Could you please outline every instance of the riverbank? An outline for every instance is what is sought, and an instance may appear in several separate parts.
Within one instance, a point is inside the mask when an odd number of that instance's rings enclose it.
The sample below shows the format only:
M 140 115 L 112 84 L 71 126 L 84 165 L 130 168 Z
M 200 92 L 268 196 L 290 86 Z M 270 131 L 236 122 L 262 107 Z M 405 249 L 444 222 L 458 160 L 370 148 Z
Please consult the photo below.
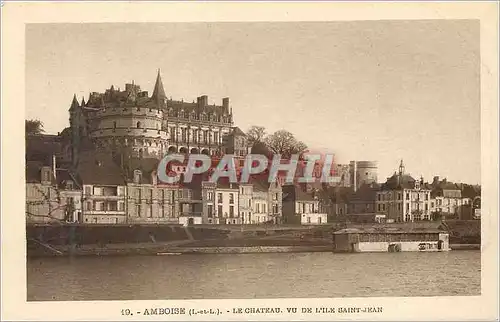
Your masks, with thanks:
M 292 253 L 315 252 L 332 252 L 334 247 L 330 244 L 318 245 L 261 246 L 212 246 L 208 247 L 200 246 L 167 245 L 149 244 L 118 244 L 105 246 L 91 245 L 86 245 L 82 247 L 75 248 L 67 247 L 59 247 L 55 248 L 51 251 L 47 250 L 28 250 L 28 257 L 76 256 L 122 256 L 145 255 L 170 255 L 193 254 L 244 254 L 267 253 Z M 450 244 L 451 250 L 480 250 L 480 244 Z

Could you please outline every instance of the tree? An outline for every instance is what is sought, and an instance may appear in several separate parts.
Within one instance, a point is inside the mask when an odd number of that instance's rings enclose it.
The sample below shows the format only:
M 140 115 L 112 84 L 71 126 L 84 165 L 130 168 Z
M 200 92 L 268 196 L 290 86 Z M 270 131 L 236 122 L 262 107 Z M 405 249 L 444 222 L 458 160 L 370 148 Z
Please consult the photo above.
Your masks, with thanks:
M 306 144 L 296 139 L 293 134 L 285 130 L 279 130 L 274 133 L 266 138 L 265 141 L 266 144 L 273 153 L 280 154 L 285 158 L 290 158 L 294 154 L 301 154 L 306 151 L 307 147 Z
M 264 127 L 260 126 L 251 126 L 247 132 L 248 142 L 249 146 L 252 147 L 257 143 L 263 143 L 265 139 L 266 135 L 266 130 Z
M 39 120 L 33 119 L 35 120 L 25 120 L 25 134 L 28 135 L 35 135 L 42 134 L 44 131 L 43 127 L 43 123 Z

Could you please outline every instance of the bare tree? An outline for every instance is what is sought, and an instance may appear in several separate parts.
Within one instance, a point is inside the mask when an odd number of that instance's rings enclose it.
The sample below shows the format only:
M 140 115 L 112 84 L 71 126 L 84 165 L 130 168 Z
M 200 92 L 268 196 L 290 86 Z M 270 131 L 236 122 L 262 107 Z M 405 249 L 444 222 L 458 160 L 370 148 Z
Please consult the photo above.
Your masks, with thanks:
M 290 158 L 294 154 L 301 154 L 306 151 L 307 147 L 305 143 L 297 140 L 292 133 L 285 130 L 280 130 L 270 135 L 265 139 L 265 143 L 272 152 L 277 154 L 281 154 L 283 158 Z
M 264 127 L 260 126 L 251 126 L 247 132 L 248 142 L 249 146 L 252 147 L 257 143 L 261 143 L 264 142 L 266 135 L 266 130 Z

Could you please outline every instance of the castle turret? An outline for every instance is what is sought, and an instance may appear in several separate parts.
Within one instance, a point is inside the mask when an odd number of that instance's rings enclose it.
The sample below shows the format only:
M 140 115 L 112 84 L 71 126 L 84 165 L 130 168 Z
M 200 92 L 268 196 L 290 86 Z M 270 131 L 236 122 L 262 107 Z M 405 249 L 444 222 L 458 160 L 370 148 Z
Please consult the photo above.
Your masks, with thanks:
M 163 85 L 160 73 L 160 69 L 158 69 L 158 72 L 156 81 L 154 89 L 151 98 L 156 102 L 160 105 L 160 103 L 164 102 L 166 98 L 166 96 Z
M 76 97 L 76 94 L 74 94 L 74 95 L 69 111 L 70 109 L 70 111 L 75 109 L 79 107 L 79 104 Z

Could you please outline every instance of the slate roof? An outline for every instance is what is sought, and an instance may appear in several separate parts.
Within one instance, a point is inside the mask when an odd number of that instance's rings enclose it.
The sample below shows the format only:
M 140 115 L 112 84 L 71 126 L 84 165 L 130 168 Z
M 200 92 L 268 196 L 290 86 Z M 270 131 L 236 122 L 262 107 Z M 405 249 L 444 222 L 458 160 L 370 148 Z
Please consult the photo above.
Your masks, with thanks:
M 66 182 L 70 181 L 74 183 L 75 184 L 74 189 L 81 189 L 81 183 L 78 176 L 73 174 L 69 169 L 56 169 L 56 183 L 59 189 L 65 189 L 66 187 Z
M 234 136 L 246 136 L 246 134 L 238 127 L 234 127 L 232 133 L 230 133 Z
M 283 201 L 312 201 L 316 200 L 315 197 L 314 193 L 309 193 L 304 190 L 303 187 L 296 185 L 285 185 L 282 187 L 283 195 Z M 317 193 L 318 199 L 319 201 L 319 193 Z
M 109 154 L 99 153 L 85 153 L 80 156 L 80 160 L 77 169 L 77 173 L 79 178 L 83 184 L 102 185 L 126 185 L 126 177 L 124 171 L 114 162 Z
M 381 189 L 382 190 L 388 190 L 409 189 L 414 189 L 416 180 L 411 176 L 406 174 L 402 174 L 402 175 L 395 173 L 394 175 L 388 178 L 386 182 L 382 184 Z
M 26 161 L 25 170 L 25 179 L 26 183 L 40 183 L 41 181 L 41 171 L 42 167 L 47 166 L 51 167 L 50 166 L 50 164 L 45 162 L 39 161 Z
M 123 170 L 128 182 L 133 182 L 134 178 L 134 170 L 140 170 L 142 175 L 140 184 L 152 184 L 152 176 L 153 172 L 157 172 L 159 160 L 152 158 L 129 158 L 125 163 Z

